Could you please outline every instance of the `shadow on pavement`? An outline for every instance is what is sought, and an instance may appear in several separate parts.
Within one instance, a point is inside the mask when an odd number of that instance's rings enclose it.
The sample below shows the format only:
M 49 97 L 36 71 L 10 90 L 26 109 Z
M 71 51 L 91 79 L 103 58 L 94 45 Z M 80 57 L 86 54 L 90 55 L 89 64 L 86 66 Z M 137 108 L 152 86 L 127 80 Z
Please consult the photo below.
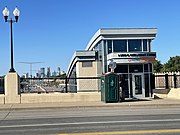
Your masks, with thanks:
M 120 102 L 135 102 L 148 101 L 152 101 L 152 99 L 138 99 L 135 98 L 131 99 L 127 99 L 123 101 Z

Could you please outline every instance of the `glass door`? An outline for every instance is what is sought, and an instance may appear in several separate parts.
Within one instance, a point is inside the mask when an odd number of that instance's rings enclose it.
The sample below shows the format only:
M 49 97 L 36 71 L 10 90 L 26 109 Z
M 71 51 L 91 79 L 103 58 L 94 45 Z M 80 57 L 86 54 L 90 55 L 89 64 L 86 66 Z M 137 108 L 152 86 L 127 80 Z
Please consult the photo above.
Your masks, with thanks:
M 136 74 L 132 74 L 132 78 L 133 92 L 133 97 L 138 98 L 144 98 L 145 96 L 144 82 L 143 75 L 142 73 L 138 73 Z

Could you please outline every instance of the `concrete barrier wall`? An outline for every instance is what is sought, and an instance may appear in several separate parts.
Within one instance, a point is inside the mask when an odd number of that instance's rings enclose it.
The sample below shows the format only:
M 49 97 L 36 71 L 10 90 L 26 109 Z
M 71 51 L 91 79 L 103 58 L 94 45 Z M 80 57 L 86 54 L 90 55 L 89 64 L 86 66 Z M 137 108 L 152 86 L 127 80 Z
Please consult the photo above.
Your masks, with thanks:
M 61 103 L 66 102 L 96 102 L 101 100 L 101 94 L 97 92 L 86 92 L 82 93 L 81 92 L 77 93 L 56 93 L 50 94 L 52 93 L 48 94 L 22 94 L 21 97 L 21 103 L 50 103 L 57 102 Z
M 167 94 L 165 94 L 153 93 L 153 97 L 154 99 L 163 98 L 167 98 Z
M 4 104 L 5 97 L 4 94 L 0 94 L 0 104 Z
M 154 88 L 153 93 L 164 94 L 168 94 L 170 90 L 168 89 L 155 89 Z
M 180 99 L 180 88 L 173 88 L 169 90 L 167 89 L 158 90 L 160 89 L 156 90 L 154 90 L 153 93 L 153 97 L 156 98 L 167 98 L 176 99 Z
M 170 98 L 176 99 L 180 99 L 180 88 L 172 88 L 168 94 L 167 97 Z
M 153 98 L 156 98 L 154 99 L 159 98 L 167 98 L 167 95 L 169 91 L 169 89 L 154 89 L 153 92 Z
M 80 80 L 77 80 L 77 84 L 78 84 L 77 90 L 78 92 L 81 91 L 81 92 L 84 91 L 98 91 L 98 80 L 97 79 L 91 80 L 86 79 L 88 80 L 83 79 L 85 80 L 78 79 Z

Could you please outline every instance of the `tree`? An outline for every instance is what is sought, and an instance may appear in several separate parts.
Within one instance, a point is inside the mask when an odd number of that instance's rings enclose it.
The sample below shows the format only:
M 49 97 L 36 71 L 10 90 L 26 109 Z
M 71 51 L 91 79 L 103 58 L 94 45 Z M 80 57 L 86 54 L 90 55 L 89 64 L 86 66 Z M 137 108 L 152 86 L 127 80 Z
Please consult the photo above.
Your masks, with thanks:
M 180 71 L 180 56 L 176 56 L 174 57 L 170 57 L 170 58 L 167 63 L 164 64 L 163 71 L 166 72 L 175 72 Z
M 154 71 L 155 73 L 160 72 L 161 72 L 161 71 L 163 68 L 163 66 L 160 61 L 156 60 L 154 64 Z

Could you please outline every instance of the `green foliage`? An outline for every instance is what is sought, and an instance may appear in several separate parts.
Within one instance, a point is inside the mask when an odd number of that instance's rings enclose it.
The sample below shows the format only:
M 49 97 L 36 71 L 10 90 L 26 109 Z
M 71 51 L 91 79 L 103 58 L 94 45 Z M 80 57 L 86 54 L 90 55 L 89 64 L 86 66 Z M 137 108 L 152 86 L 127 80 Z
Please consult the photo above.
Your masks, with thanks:
M 154 64 L 154 72 L 175 72 L 180 71 L 180 56 L 176 56 L 174 57 L 170 57 L 170 58 L 167 63 L 166 63 L 162 65 L 160 62 L 160 61 L 157 60 Z
M 174 57 L 170 57 L 170 58 L 167 63 L 164 64 L 164 68 L 163 69 L 167 72 L 168 71 L 169 72 L 173 72 L 180 71 L 180 56 L 176 56 Z
M 161 72 L 161 71 L 163 68 L 163 66 L 160 61 L 156 60 L 156 62 L 154 64 L 154 71 L 155 73 L 160 72 Z

